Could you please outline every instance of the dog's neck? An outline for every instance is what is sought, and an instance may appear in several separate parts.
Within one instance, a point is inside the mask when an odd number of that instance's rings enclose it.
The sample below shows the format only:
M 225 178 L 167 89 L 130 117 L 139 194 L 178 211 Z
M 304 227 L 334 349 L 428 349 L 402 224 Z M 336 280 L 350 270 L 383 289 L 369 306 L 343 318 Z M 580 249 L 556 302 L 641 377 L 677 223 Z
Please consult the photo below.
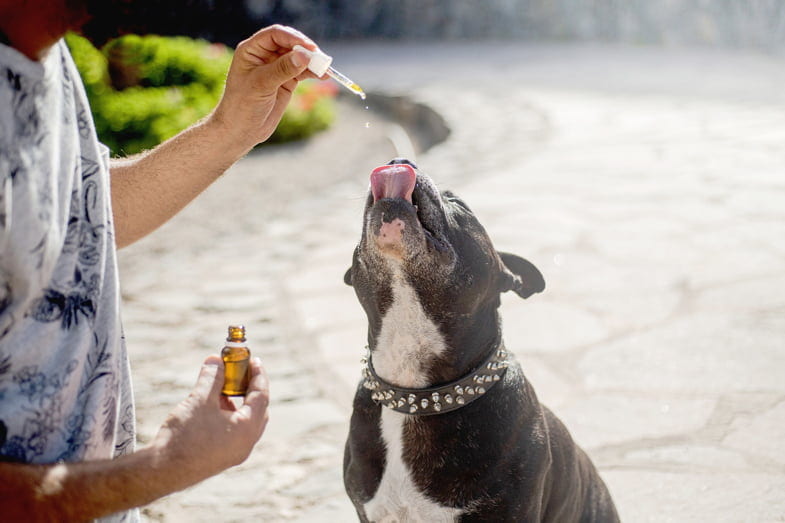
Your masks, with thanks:
M 438 319 L 436 313 L 426 311 L 417 290 L 412 286 L 398 266 L 390 263 L 391 275 L 389 288 L 390 304 L 372 330 L 369 337 L 375 368 L 379 376 L 388 382 L 404 388 L 425 388 L 436 384 L 455 380 L 474 369 L 494 351 L 503 345 L 499 319 L 497 309 L 490 307 L 482 313 L 468 317 L 452 317 L 448 314 Z M 446 303 L 445 310 L 453 304 Z
M 376 371 L 384 380 L 406 388 L 424 388 L 430 385 L 429 371 L 435 360 L 444 356 L 448 349 L 447 344 L 438 326 L 428 316 L 422 306 L 415 290 L 401 277 L 394 277 L 391 281 L 392 302 L 382 318 L 381 325 L 372 346 L 375 361 Z
M 463 376 L 453 381 L 426 388 L 406 388 L 397 386 L 388 382 L 379 376 L 374 369 L 370 349 L 362 360 L 363 364 L 364 387 L 372 391 L 371 399 L 387 408 L 403 413 L 424 416 L 439 414 L 458 409 L 478 399 L 503 378 L 509 364 L 508 355 L 503 346 L 491 352 L 482 363 Z
M 452 399 L 457 399 L 456 390 L 468 390 L 472 392 L 463 399 L 469 399 L 477 390 L 481 390 L 477 396 L 481 395 L 500 378 L 506 365 L 506 353 L 497 327 L 487 336 L 468 341 L 469 347 L 455 347 L 445 336 L 441 329 L 425 311 L 416 291 L 399 273 L 391 279 L 391 304 L 381 319 L 381 324 L 371 341 L 371 350 L 364 371 L 366 375 L 366 387 L 374 391 L 374 400 L 389 400 L 395 397 L 395 404 L 389 406 L 403 412 L 412 408 L 410 401 L 416 401 L 419 407 L 415 406 L 413 410 L 422 410 L 422 403 L 433 405 L 432 394 L 443 397 L 449 388 Z M 465 343 L 468 336 L 455 336 L 458 342 Z M 403 400 L 407 405 L 398 405 Z

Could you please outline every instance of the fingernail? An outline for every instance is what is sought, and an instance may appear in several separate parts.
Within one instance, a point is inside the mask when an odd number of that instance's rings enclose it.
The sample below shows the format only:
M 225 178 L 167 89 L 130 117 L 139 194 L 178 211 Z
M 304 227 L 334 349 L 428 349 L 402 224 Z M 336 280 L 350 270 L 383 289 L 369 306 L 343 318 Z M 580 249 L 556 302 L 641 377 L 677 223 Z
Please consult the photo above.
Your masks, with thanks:
M 305 52 L 298 50 L 292 52 L 291 62 L 294 66 L 299 68 L 308 63 L 309 57 Z
M 220 364 L 222 360 L 220 356 L 213 354 L 214 355 L 210 355 L 204 360 L 203 365 L 210 365 L 217 366 Z

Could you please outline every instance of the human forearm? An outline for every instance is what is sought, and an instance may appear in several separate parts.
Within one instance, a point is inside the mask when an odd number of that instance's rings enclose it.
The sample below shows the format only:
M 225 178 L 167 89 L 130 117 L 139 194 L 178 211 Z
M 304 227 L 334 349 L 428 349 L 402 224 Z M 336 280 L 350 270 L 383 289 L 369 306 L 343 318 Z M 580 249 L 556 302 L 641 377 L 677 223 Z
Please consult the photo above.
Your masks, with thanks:
M 309 58 L 300 51 L 290 51 L 297 44 L 316 50 L 315 44 L 306 37 L 292 28 L 273 26 L 262 30 L 238 45 L 229 71 L 223 96 L 211 115 L 201 122 L 144 154 L 112 164 L 112 203 L 114 211 L 117 246 L 125 246 L 149 233 L 174 215 L 255 145 L 266 140 L 276 128 L 299 80 L 313 75 L 305 70 Z
M 151 232 L 180 211 L 246 152 L 245 148 L 231 141 L 219 122 L 212 118 L 207 118 L 148 152 L 127 159 L 113 161 L 111 167 L 111 191 L 117 246 L 122 247 L 130 244 Z
M 11 521 L 45 522 L 52 521 L 85 521 L 147 504 L 156 499 L 195 483 L 197 479 L 189 481 L 176 471 L 168 470 L 155 448 L 146 448 L 135 453 L 112 460 L 104 460 L 46 465 L 0 464 L 0 510 L 4 520 Z

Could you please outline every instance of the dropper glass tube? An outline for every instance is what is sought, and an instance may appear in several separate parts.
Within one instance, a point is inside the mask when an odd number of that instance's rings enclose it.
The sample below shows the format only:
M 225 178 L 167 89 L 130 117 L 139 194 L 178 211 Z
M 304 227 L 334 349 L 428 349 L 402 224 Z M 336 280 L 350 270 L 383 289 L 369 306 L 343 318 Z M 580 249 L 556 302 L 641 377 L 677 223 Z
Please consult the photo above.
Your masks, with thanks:
M 349 78 L 344 75 L 331 67 L 327 67 L 326 74 L 345 87 L 364 100 L 366 99 L 366 95 L 360 86 Z
M 309 60 L 308 69 L 312 71 L 316 76 L 321 77 L 326 74 L 345 87 L 365 100 L 366 94 L 359 85 L 332 67 L 331 68 L 332 58 L 320 51 L 315 51 L 305 48 L 300 45 L 294 45 L 293 50 L 302 52 L 309 56 Z

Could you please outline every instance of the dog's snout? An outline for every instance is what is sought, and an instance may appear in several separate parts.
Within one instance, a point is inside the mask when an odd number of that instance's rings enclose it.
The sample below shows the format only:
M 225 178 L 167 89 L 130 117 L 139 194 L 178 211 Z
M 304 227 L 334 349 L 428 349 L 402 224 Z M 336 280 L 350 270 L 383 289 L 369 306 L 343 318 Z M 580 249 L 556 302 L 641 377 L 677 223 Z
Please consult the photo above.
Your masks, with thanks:
M 405 158 L 397 157 L 392 160 L 387 164 L 390 165 L 400 165 L 404 164 L 412 166 L 414 169 L 418 169 L 415 163 L 410 160 Z

